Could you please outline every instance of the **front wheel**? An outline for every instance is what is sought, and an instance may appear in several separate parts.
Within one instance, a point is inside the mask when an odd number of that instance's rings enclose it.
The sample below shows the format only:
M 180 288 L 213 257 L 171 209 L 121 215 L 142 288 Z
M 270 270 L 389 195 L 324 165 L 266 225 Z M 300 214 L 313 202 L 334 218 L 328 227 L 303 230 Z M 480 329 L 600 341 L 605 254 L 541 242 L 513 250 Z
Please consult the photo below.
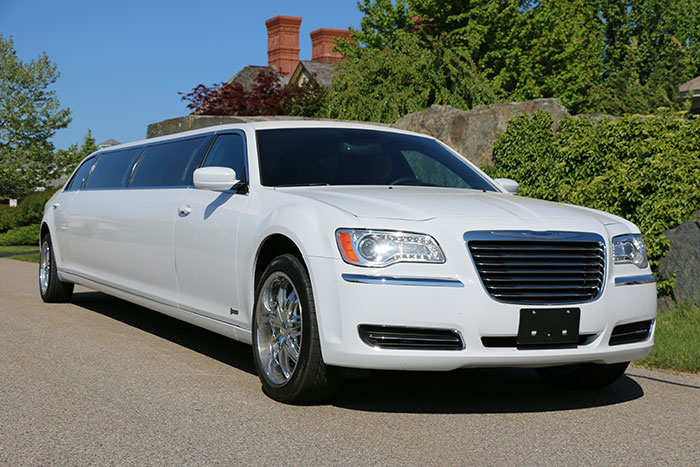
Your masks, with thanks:
M 287 403 L 298 403 L 318 401 L 330 397 L 337 385 L 338 377 L 336 368 L 326 366 L 322 359 L 318 328 L 310 279 L 302 263 L 293 255 L 285 254 L 274 259 L 264 271 L 256 291 L 253 325 L 253 349 L 255 365 L 265 393 L 273 399 Z
M 39 286 L 41 297 L 44 302 L 57 303 L 69 302 L 72 296 L 74 284 L 61 281 L 58 276 L 54 252 L 50 235 L 46 233 L 41 241 L 39 279 Z
M 539 368 L 537 370 L 541 377 L 553 385 L 570 389 L 590 389 L 603 387 L 613 383 L 621 377 L 624 373 L 630 362 L 623 362 L 614 364 L 604 364 L 586 363 L 553 367 Z

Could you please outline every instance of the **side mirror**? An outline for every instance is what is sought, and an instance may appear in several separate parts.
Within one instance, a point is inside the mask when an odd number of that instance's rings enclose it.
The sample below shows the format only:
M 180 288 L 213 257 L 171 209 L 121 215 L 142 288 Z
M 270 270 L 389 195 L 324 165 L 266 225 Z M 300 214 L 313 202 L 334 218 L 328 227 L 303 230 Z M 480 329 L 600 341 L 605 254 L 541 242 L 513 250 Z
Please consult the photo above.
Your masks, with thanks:
M 199 189 L 215 191 L 226 191 L 232 189 L 239 181 L 234 170 L 227 167 L 204 167 L 195 170 L 193 175 L 194 181 L 194 185 Z
M 511 179 L 503 178 L 498 178 L 493 180 L 498 183 L 502 188 L 510 194 L 515 195 L 518 193 L 519 187 L 519 183 Z

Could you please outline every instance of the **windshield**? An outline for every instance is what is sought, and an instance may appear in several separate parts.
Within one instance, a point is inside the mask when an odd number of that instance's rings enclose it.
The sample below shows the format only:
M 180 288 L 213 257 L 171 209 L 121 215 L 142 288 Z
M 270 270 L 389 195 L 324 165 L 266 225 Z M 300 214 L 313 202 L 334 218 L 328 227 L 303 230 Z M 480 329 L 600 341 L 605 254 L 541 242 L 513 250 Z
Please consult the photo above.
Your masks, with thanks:
M 462 160 L 433 139 L 382 131 L 335 128 L 291 128 L 287 129 L 266 129 L 257 131 L 258 150 L 262 185 L 269 186 L 351 185 L 402 185 L 429 186 L 497 191 L 494 187 Z

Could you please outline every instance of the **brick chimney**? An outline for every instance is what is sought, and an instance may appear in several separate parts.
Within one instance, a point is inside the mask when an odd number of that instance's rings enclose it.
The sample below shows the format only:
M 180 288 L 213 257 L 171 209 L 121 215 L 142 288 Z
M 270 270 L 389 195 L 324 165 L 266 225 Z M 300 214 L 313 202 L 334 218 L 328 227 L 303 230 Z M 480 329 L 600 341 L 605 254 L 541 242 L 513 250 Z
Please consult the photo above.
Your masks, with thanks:
M 275 67 L 282 77 L 290 77 L 299 62 L 299 31 L 302 18 L 289 16 L 280 15 L 269 19 L 265 22 L 268 33 L 268 66 Z
M 343 58 L 340 53 L 333 51 L 334 43 L 334 39 L 338 37 L 349 39 L 349 34 L 348 30 L 324 28 L 320 28 L 310 33 L 312 44 L 312 60 L 326 62 L 337 62 L 342 60 Z

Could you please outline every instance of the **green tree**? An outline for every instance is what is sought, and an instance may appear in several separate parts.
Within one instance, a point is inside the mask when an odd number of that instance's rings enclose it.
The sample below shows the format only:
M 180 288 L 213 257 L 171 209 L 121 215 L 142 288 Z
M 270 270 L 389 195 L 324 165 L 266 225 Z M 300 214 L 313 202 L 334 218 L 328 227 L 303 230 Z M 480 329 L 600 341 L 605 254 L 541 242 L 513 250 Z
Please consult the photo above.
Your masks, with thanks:
M 679 84 L 700 74 L 700 10 L 694 0 L 509 0 L 363 0 L 357 4 L 364 16 L 359 29 L 350 33 L 355 45 L 343 44 L 340 50 L 350 59 L 340 67 L 331 97 L 331 115 L 385 121 L 395 114 L 445 102 L 465 109 L 477 103 L 499 100 L 515 101 L 544 97 L 558 97 L 571 113 L 601 112 L 619 115 L 626 113 L 652 113 L 660 106 L 682 109 L 677 97 Z
M 338 70 L 326 100 L 322 115 L 327 117 L 385 122 L 392 122 L 408 113 L 423 109 L 433 104 L 449 105 L 465 109 L 481 104 L 493 102 L 496 98 L 490 83 L 479 74 L 474 63 L 464 50 L 451 46 L 450 36 L 446 33 L 430 34 L 422 30 L 421 24 L 416 24 L 405 2 L 393 3 L 389 0 L 365 1 L 357 5 L 365 15 L 361 23 L 360 30 L 350 32 L 352 41 L 339 41 L 338 48 L 347 59 L 338 65 Z
M 85 157 L 99 149 L 93 136 L 89 128 L 80 146 L 76 143 L 65 149 L 57 151 L 55 154 L 48 179 L 56 179 L 62 176 L 70 174 Z
M 12 38 L 6 39 L 0 34 L 0 196 L 17 198 L 44 184 L 56 171 L 56 162 L 54 158 L 54 146 L 49 140 L 58 129 L 65 128 L 71 120 L 69 109 L 62 109 L 55 95 L 49 88 L 60 76 L 54 63 L 44 54 L 28 63 L 23 63 L 17 56 Z
M 671 2 L 663 0 L 600 0 L 594 2 L 604 33 L 604 49 L 602 53 L 604 65 L 603 86 L 599 93 L 599 110 L 613 114 L 632 113 L 650 113 L 660 106 L 680 108 L 677 98 L 679 85 L 700 74 L 700 10 L 696 0 L 678 0 Z
M 590 91 L 601 81 L 603 68 L 602 64 L 603 36 L 596 12 L 589 0 L 496 0 L 416 0 L 411 3 L 417 16 L 430 19 L 423 21 L 425 31 L 430 34 L 441 33 L 449 35 L 453 45 L 462 49 L 472 58 L 479 72 L 491 81 L 501 100 L 514 101 L 545 97 L 558 97 L 572 113 L 594 110 L 597 103 Z

